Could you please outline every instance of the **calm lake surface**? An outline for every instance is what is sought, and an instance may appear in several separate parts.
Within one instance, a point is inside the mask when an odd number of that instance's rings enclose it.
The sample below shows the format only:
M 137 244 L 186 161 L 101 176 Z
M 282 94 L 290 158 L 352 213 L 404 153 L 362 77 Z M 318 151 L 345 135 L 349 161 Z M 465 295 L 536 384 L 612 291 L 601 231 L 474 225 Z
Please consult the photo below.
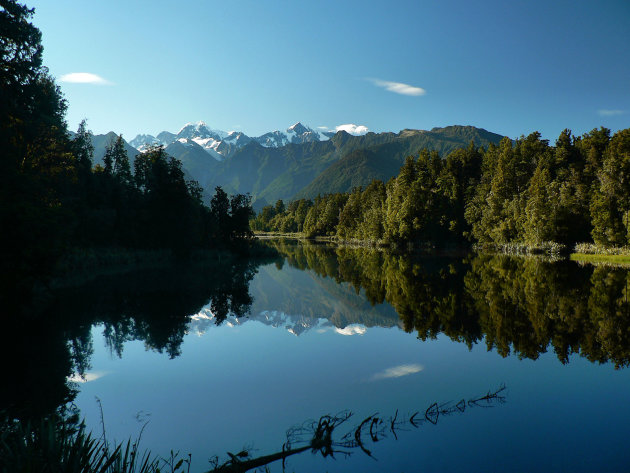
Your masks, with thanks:
M 331 415 L 333 450 L 299 453 L 286 458 L 286 472 L 450 471 L 523 472 L 540 471 L 627 471 L 630 460 L 627 438 L 630 431 L 630 321 L 627 270 L 537 259 L 474 254 L 456 258 L 395 255 L 380 251 L 274 241 L 282 257 L 262 264 L 160 275 L 148 272 L 100 279 L 83 288 L 60 295 L 57 310 L 73 321 L 58 333 L 68 349 L 64 367 L 74 372 L 69 382 L 57 380 L 49 366 L 39 388 L 65 397 L 64 385 L 75 390 L 74 402 L 91 430 L 102 432 L 101 407 L 108 440 L 124 440 L 141 432 L 144 447 L 165 457 L 173 450 L 192 457 L 192 472 L 207 471 L 214 466 L 207 460 L 217 454 L 219 466 L 244 449 L 251 455 L 242 461 L 282 451 L 307 445 L 316 432 L 320 416 Z M 282 471 L 282 462 L 268 464 L 269 471 Z

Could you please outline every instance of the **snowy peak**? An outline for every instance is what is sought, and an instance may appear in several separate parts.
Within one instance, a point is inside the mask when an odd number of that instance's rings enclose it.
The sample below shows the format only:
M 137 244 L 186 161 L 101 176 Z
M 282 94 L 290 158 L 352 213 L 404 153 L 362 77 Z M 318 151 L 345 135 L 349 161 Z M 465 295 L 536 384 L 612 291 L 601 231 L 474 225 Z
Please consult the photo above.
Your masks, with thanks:
M 264 147 L 281 147 L 286 145 L 291 142 L 287 134 L 278 130 L 267 133 L 258 137 L 252 139 L 257 142 Z
M 203 120 L 196 123 L 188 123 L 181 128 L 177 135 L 177 139 L 181 138 L 196 139 L 194 138 L 203 139 L 211 138 L 217 141 L 219 141 L 228 135 L 226 132 L 219 130 L 211 129 Z
M 205 122 L 201 121 L 194 123 L 188 123 L 182 127 L 175 137 L 176 141 L 189 140 L 194 142 L 216 159 L 220 161 L 226 157 L 219 150 L 222 140 L 229 134 L 223 131 L 210 128 Z
M 308 127 L 299 122 L 298 122 L 287 129 L 286 132 L 291 143 L 302 143 L 316 141 L 321 141 L 322 139 L 319 133 Z
M 167 131 L 160 132 L 156 137 L 160 142 L 162 145 L 166 146 L 174 141 L 176 136 L 175 134 Z
M 175 142 L 187 145 L 193 142 L 201 147 L 217 160 L 221 161 L 230 156 L 237 150 L 254 141 L 265 147 L 281 147 L 290 144 L 298 144 L 317 141 L 321 141 L 329 139 L 328 135 L 314 130 L 299 121 L 284 131 L 275 130 L 256 137 L 251 137 L 241 132 L 233 131 L 227 132 L 211 128 L 203 121 L 185 124 L 176 134 L 165 131 L 159 133 L 156 137 L 146 134 L 139 135 L 129 143 L 143 153 L 151 145 L 160 145 L 167 146 Z
M 157 137 L 147 134 L 141 134 L 137 135 L 134 139 L 129 142 L 129 144 L 141 152 L 145 152 L 152 146 L 156 146 L 160 145 L 167 146 L 172 140 L 162 140 L 158 137 L 163 134 L 162 133 Z
M 247 144 L 253 140 L 242 132 L 230 131 L 223 141 L 225 143 L 229 143 L 235 145 L 239 148 Z
M 133 139 L 129 142 L 130 145 L 139 150 L 142 148 L 145 148 L 158 142 L 157 138 L 151 135 L 147 134 L 139 134 Z
M 272 132 L 267 133 L 253 139 L 265 147 L 279 147 L 284 146 L 290 143 L 299 144 L 309 142 L 326 140 L 328 137 L 319 133 L 312 129 L 304 125 L 300 122 L 297 122 L 283 132 L 277 130 Z
M 294 133 L 298 135 L 314 131 L 309 128 L 304 126 L 301 122 L 297 122 L 297 123 L 293 125 L 287 129 L 287 133 Z

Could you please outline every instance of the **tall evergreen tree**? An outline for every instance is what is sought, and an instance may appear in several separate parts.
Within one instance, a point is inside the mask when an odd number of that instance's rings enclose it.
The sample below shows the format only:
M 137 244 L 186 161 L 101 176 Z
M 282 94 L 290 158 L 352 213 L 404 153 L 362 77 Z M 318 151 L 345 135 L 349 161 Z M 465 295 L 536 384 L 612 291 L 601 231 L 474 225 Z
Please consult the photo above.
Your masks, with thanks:
M 5 295 L 17 298 L 26 297 L 36 278 L 51 271 L 73 227 L 71 210 L 63 205 L 72 200 L 73 185 L 76 175 L 76 162 L 70 151 L 64 118 L 66 103 L 58 87 L 42 63 L 41 33 L 30 21 L 34 11 L 11 0 L 1 0 L 0 6 L 0 136 L 2 151 L 0 158 L 0 267 L 0 301 Z
M 121 134 L 119 135 L 114 142 L 111 148 L 112 171 L 115 177 L 122 183 L 126 185 L 131 185 L 133 182 L 133 177 L 131 173 L 131 168 L 128 155 L 124 145 L 124 141 Z
M 602 166 L 598 173 L 599 189 L 594 195 L 591 210 L 591 214 L 593 221 L 593 237 L 596 243 L 608 246 L 624 246 L 629 244 L 630 225 L 628 221 L 630 213 L 630 128 L 615 133 L 604 152 Z
M 92 132 L 87 129 L 87 120 L 83 119 L 80 123 L 77 131 L 72 141 L 72 149 L 77 160 L 78 167 L 85 172 L 89 172 L 91 170 L 93 163 L 94 147 L 92 143 Z

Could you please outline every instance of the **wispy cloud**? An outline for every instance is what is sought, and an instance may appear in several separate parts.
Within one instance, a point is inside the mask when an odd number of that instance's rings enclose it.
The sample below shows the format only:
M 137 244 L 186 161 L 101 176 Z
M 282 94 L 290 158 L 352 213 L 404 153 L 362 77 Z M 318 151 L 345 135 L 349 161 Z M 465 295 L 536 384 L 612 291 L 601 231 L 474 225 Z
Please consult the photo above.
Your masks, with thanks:
M 613 109 L 600 109 L 599 111 L 598 109 L 598 114 L 602 116 L 615 116 L 625 114 L 626 112 L 625 110 Z
M 363 125 L 347 124 L 343 124 L 335 127 L 336 132 L 340 131 L 344 131 L 350 134 L 355 135 L 362 135 L 368 133 L 369 129 Z
M 395 366 L 384 370 L 373 375 L 371 378 L 372 381 L 392 378 L 396 378 L 420 372 L 425 368 L 419 364 L 403 364 L 401 365 Z
M 60 82 L 73 83 L 87 84 L 104 85 L 113 85 L 111 82 L 95 74 L 86 72 L 74 72 L 60 76 Z
M 407 84 L 398 82 L 379 80 L 381 79 L 368 78 L 370 79 L 366 79 L 371 82 L 375 85 L 383 88 L 388 91 L 399 94 L 403 95 L 412 96 L 421 96 L 426 94 L 426 90 L 420 87 L 414 86 Z

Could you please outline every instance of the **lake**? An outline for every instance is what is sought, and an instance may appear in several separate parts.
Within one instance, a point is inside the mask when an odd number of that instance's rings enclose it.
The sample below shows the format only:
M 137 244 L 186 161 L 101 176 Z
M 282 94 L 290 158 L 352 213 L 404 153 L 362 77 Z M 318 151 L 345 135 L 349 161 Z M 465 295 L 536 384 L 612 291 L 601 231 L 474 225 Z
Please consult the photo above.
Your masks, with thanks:
M 141 444 L 156 454 L 168 456 L 172 450 L 187 458 L 191 453 L 193 472 L 207 471 L 231 460 L 243 462 L 286 450 L 295 453 L 285 459 L 285 471 L 440 472 L 623 471 L 630 463 L 627 439 L 630 422 L 630 305 L 628 301 L 629 270 L 610 267 L 581 266 L 574 262 L 483 254 L 448 256 L 399 255 L 383 251 L 279 240 L 269 242 L 282 256 L 266 261 L 231 262 L 223 267 L 139 272 L 99 278 L 80 288 L 61 290 L 51 304 L 46 322 L 17 333 L 13 357 L 20 360 L 7 375 L 15 379 L 4 391 L 2 402 L 24 410 L 43 410 L 71 401 L 90 428 L 99 435 L 104 429 L 109 441 L 141 436 Z M 268 463 L 269 471 L 282 471 L 282 461 Z

